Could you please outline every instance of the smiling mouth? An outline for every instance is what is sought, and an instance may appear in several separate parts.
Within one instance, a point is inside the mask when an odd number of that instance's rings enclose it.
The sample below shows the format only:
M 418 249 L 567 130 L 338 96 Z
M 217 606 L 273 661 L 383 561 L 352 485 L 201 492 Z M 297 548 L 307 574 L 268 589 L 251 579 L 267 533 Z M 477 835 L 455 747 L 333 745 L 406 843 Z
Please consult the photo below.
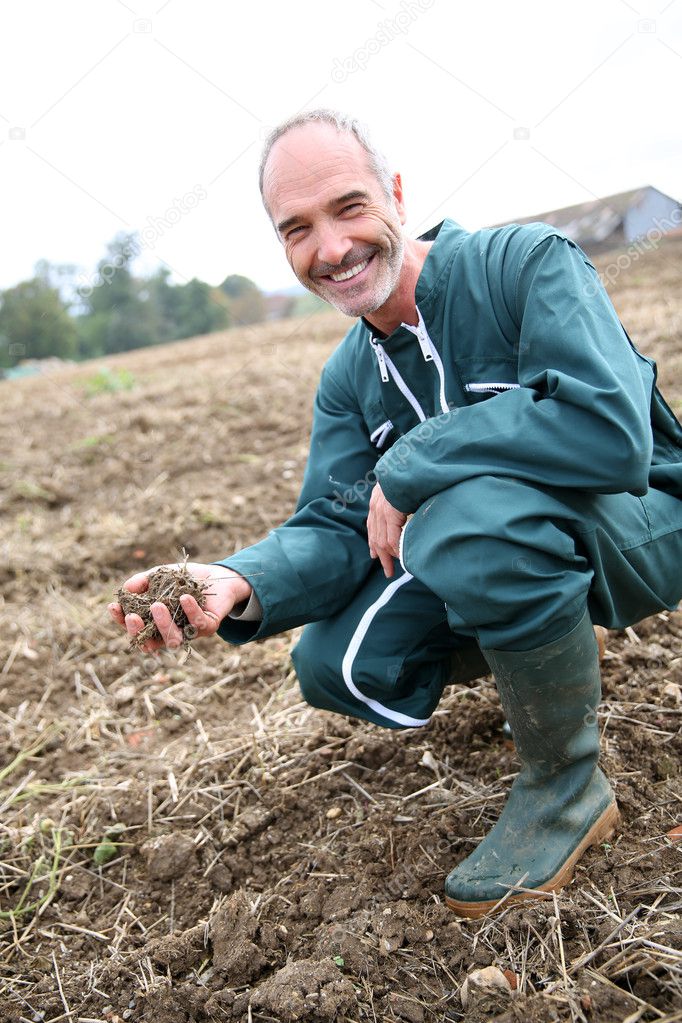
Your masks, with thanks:
M 325 275 L 327 280 L 330 280 L 335 283 L 341 283 L 350 280 L 363 272 L 367 267 L 374 257 L 374 253 L 373 255 L 363 260 L 351 267 L 338 273 Z

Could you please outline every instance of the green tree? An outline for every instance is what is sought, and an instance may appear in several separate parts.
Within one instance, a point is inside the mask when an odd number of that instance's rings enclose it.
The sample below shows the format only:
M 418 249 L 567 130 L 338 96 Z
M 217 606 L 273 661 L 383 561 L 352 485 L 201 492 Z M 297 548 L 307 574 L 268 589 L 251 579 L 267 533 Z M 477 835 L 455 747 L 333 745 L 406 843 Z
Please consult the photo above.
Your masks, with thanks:
M 178 332 L 178 323 L 180 315 L 179 289 L 170 283 L 170 270 L 163 265 L 147 281 L 147 291 L 154 308 L 159 340 L 173 340 L 182 336 Z
M 81 288 L 80 293 L 85 311 L 79 319 L 79 342 L 80 354 L 86 357 L 116 353 L 153 344 L 159 340 L 159 329 L 155 319 L 154 303 L 148 301 L 145 292 L 146 282 L 133 277 L 131 266 L 139 249 L 135 234 L 119 233 L 109 245 L 106 256 L 98 263 L 97 275 L 91 286 Z
M 230 322 L 230 315 L 227 307 L 216 300 L 213 294 L 213 289 L 206 283 L 194 277 L 186 284 L 177 288 L 179 295 L 178 324 L 180 331 L 179 337 L 189 337 L 200 334 L 206 334 L 228 326 Z
M 228 326 L 230 321 L 228 304 L 223 295 L 218 293 L 205 282 L 195 278 L 183 285 L 172 285 L 169 280 L 170 274 L 166 267 L 160 269 L 148 282 L 149 296 L 155 307 L 160 340 L 174 340 L 211 332 Z
M 77 285 L 76 281 L 78 270 L 77 265 L 73 264 L 52 263 L 45 259 L 39 259 L 34 266 L 34 277 L 41 280 L 49 286 L 58 290 L 62 298 L 63 304 L 71 311 L 74 304 L 78 302 Z
M 264 295 L 253 281 L 241 275 L 234 274 L 228 276 L 219 287 L 220 291 L 227 297 L 231 314 L 235 325 L 243 325 L 261 322 L 266 319 L 266 304 Z
M 77 335 L 76 326 L 60 296 L 57 288 L 52 287 L 44 277 L 37 276 L 2 292 L 0 296 L 0 366 L 11 367 L 24 359 L 33 358 L 38 359 L 54 356 L 62 358 L 74 358 L 77 352 Z

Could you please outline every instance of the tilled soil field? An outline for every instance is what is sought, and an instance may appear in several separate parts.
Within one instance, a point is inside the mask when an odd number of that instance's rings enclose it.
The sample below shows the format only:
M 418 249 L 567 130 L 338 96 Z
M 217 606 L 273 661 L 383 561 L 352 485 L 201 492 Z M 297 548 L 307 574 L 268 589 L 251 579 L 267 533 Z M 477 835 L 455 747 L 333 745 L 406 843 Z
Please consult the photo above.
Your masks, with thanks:
M 605 765 L 625 818 L 621 835 L 584 858 L 574 883 L 557 897 L 507 910 L 484 921 L 459 921 L 442 903 L 443 878 L 495 821 L 518 765 L 501 732 L 503 718 L 491 678 L 450 689 L 428 728 L 397 733 L 315 711 L 302 703 L 289 658 L 292 634 L 236 650 L 215 639 L 158 660 L 134 651 L 108 618 L 105 605 L 132 571 L 181 557 L 210 562 L 254 541 L 289 515 L 295 501 L 306 456 L 312 396 L 321 365 L 348 322 L 333 314 L 232 331 L 63 370 L 31 380 L 1 383 L 3 550 L 0 649 L 0 1021 L 87 1023 L 265 1021 L 570 1021 L 682 1020 L 682 844 L 668 833 L 682 824 L 682 612 L 664 613 L 608 638 L 600 721 Z M 675 238 L 624 268 L 610 290 L 632 338 L 658 360 L 663 388 L 675 408 L 682 408 L 682 238 Z M 493 965 L 507 978 L 497 988 L 461 990 L 468 973 Z

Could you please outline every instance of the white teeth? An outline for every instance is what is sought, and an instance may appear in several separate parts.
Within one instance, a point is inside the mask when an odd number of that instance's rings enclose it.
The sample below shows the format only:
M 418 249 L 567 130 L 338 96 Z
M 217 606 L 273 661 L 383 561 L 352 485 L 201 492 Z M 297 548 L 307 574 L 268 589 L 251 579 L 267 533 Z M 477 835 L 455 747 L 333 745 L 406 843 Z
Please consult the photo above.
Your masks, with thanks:
M 338 274 L 331 274 L 330 276 L 333 281 L 340 282 L 351 278 L 362 272 L 368 264 L 369 260 L 365 260 L 357 265 L 342 273 Z

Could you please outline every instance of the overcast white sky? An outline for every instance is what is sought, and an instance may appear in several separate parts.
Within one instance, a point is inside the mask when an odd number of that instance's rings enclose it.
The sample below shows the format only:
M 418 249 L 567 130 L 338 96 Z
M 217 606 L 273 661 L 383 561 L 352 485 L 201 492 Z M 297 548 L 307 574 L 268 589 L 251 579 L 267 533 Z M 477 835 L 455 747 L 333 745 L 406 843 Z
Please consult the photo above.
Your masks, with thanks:
M 470 228 L 548 210 L 649 183 L 682 200 L 682 137 L 678 105 L 682 91 L 682 0 L 515 0 L 367 0 L 227 3 L 214 0 L 5 0 L 0 17 L 0 164 L 3 186 L 0 290 L 30 276 L 38 258 L 77 264 L 90 274 L 116 231 L 147 231 L 141 270 L 166 262 L 178 283 L 195 276 L 217 285 L 228 273 L 244 273 L 268 290 L 296 283 L 260 204 L 257 183 L 258 150 L 268 128 L 299 109 L 322 105 L 340 108 L 366 120 L 404 180 L 411 231 L 416 234 L 448 215 Z

